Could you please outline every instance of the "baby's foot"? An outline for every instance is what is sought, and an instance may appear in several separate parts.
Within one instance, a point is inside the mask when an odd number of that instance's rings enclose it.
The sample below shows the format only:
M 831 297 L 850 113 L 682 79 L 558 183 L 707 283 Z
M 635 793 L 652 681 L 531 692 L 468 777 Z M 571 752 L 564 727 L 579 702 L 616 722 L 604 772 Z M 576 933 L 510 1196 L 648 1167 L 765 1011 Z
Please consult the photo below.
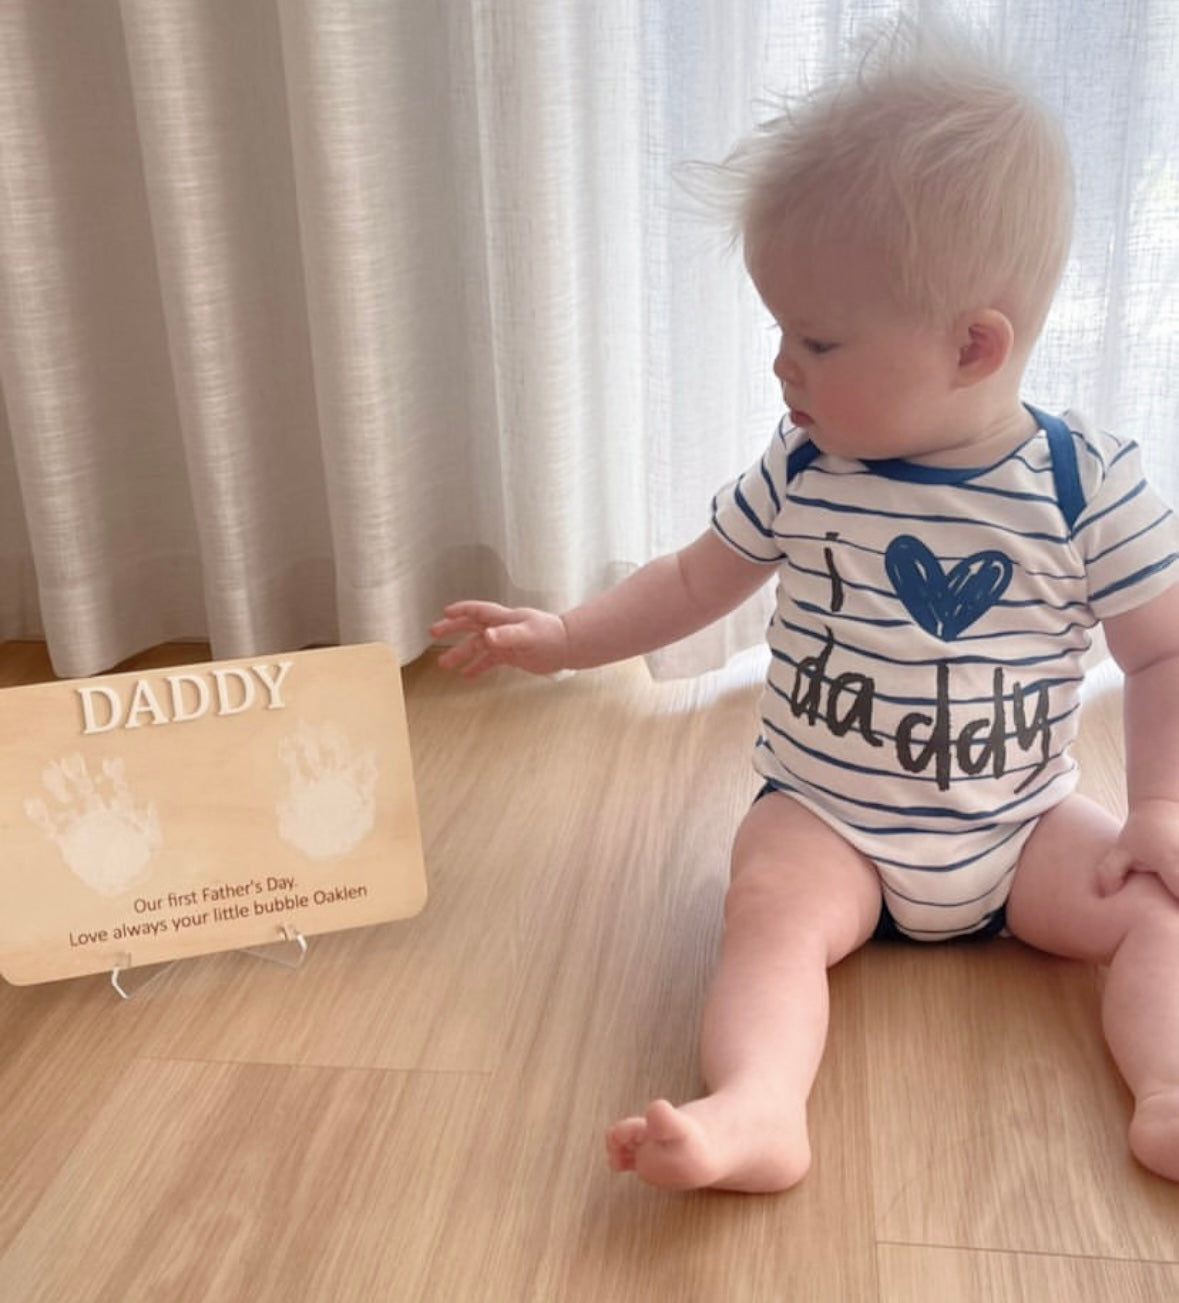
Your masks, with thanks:
M 677 1109 L 664 1099 L 651 1103 L 643 1117 L 626 1118 L 610 1127 L 606 1139 L 609 1164 L 615 1171 L 633 1171 L 647 1183 L 669 1189 L 720 1188 L 756 1193 L 781 1191 L 798 1183 L 810 1167 L 810 1151 L 804 1119 L 799 1127 L 784 1126 L 780 1118 L 770 1127 L 712 1095 Z
M 1130 1127 L 1129 1139 L 1132 1152 L 1143 1165 L 1152 1171 L 1173 1181 L 1179 1181 L 1179 1091 L 1165 1091 L 1149 1095 L 1138 1101 Z

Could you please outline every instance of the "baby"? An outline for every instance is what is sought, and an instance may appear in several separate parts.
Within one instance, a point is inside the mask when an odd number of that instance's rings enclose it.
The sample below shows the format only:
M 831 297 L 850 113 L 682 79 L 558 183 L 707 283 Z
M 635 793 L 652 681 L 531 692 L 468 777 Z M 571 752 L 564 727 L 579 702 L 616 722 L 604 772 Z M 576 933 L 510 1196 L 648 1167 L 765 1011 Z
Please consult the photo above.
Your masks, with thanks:
M 449 606 L 431 634 L 459 640 L 440 662 L 470 676 L 503 664 L 542 674 L 645 654 L 725 616 L 776 574 L 779 585 L 754 763 L 765 784 L 735 838 L 720 961 L 702 1019 L 701 1055 L 706 1094 L 677 1107 L 661 1099 L 607 1132 L 610 1165 L 662 1187 L 780 1191 L 802 1180 L 810 1163 L 806 1109 L 828 1029 L 828 969 L 875 935 L 934 941 L 1003 931 L 1049 953 L 1109 965 L 1102 1018 L 1110 1049 L 1136 1100 L 1128 1142 L 1144 1166 L 1179 1181 L 1179 521 L 1143 481 L 1137 447 L 1095 429 L 1075 412 L 1053 417 L 1021 402 L 1021 380 L 1067 255 L 1071 222 L 1071 170 L 1060 130 L 1047 111 L 985 60 L 946 41 L 904 29 L 856 70 L 764 128 L 729 160 L 747 269 L 782 336 L 773 368 L 788 411 L 761 458 L 713 500 L 711 528 L 681 551 L 655 560 L 615 588 L 561 615 L 470 601 Z M 1129 815 L 1124 825 L 1079 795 L 1070 747 L 1077 723 L 1082 658 L 1098 622 L 1125 677 Z

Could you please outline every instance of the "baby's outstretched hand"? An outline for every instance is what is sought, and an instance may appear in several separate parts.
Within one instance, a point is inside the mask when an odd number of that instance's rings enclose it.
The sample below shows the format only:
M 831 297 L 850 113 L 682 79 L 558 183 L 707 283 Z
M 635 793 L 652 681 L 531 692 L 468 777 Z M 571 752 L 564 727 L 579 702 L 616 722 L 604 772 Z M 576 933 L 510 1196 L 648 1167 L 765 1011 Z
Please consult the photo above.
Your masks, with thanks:
M 568 651 L 566 626 L 558 615 L 529 608 L 508 608 L 489 602 L 465 601 L 446 606 L 442 618 L 430 626 L 431 636 L 440 640 L 462 635 L 460 640 L 439 657 L 439 665 L 468 677 L 473 677 L 502 664 L 537 674 L 553 673 L 566 667 Z
M 1162 798 L 1141 801 L 1132 807 L 1118 839 L 1098 868 L 1098 888 L 1102 895 L 1110 895 L 1119 890 L 1131 872 L 1153 873 L 1164 883 L 1173 895 L 1179 898 L 1179 803 Z

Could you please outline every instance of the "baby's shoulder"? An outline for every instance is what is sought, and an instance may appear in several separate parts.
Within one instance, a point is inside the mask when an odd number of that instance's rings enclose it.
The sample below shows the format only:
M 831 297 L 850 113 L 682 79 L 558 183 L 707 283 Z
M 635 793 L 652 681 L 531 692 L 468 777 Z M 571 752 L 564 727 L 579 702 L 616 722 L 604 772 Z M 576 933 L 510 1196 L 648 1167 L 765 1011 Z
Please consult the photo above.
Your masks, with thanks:
M 1086 511 L 1099 499 L 1107 498 L 1111 491 L 1123 492 L 1141 483 L 1143 477 L 1139 447 L 1133 440 L 1120 437 L 1096 425 L 1086 414 L 1075 409 L 1068 409 L 1060 414 L 1071 435 L 1077 474 Z

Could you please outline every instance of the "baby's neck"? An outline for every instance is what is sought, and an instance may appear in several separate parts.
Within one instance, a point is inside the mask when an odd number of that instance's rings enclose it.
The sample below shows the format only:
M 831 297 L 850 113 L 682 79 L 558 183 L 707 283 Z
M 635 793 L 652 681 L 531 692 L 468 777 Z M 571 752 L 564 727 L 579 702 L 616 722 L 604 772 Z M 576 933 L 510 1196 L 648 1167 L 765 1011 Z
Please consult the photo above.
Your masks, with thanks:
M 1036 421 L 1022 404 L 1016 401 L 997 410 L 971 427 L 960 440 L 953 441 L 943 448 L 914 459 L 924 465 L 952 468 L 982 467 L 999 461 L 1033 434 L 1036 428 Z

